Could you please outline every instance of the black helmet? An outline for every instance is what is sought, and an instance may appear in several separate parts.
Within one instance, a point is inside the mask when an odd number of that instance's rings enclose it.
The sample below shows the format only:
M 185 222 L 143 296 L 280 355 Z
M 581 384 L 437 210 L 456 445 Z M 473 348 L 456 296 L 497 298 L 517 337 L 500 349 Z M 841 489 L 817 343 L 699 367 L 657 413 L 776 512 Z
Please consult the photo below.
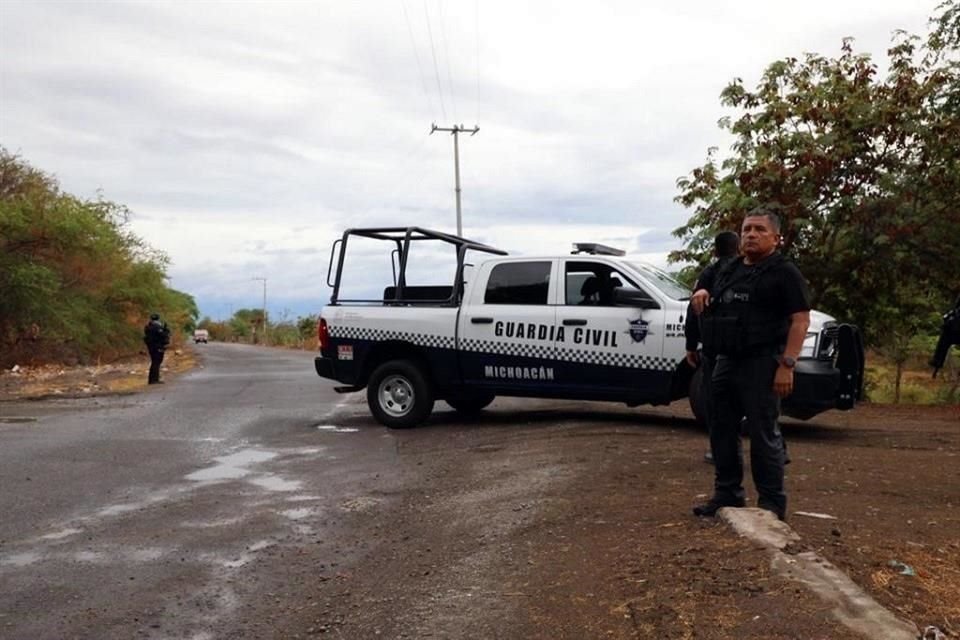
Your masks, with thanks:
M 160 319 L 160 315 L 156 313 L 152 313 L 150 316 L 150 320 L 158 320 Z

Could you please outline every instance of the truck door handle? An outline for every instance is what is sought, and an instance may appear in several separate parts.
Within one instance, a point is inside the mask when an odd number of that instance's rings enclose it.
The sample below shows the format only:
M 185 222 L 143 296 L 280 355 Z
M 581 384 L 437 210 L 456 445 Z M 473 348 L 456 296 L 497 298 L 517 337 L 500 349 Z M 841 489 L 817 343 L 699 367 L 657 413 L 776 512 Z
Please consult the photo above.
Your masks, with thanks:
M 587 325 L 587 320 L 583 319 L 564 319 L 561 323 L 565 326 L 582 326 Z
M 493 323 L 493 318 L 487 317 L 471 317 L 471 323 L 476 324 L 489 324 Z

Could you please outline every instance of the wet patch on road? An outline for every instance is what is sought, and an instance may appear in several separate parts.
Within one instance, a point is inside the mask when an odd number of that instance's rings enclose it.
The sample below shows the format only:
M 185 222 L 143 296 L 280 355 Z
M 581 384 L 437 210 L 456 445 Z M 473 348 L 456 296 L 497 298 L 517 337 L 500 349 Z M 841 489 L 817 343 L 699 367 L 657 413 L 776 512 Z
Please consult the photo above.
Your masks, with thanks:
M 41 560 L 43 556 L 39 553 L 30 551 L 29 552 L 15 553 L 0 557 L 0 565 L 4 565 L 16 567 L 23 567 L 31 565 Z
M 280 511 L 280 514 L 289 519 L 294 520 L 300 520 L 316 514 L 318 510 L 311 508 L 299 508 L 295 509 L 291 509 Z
M 319 431 L 325 432 L 338 433 L 355 433 L 359 431 L 359 428 L 347 427 L 342 427 L 334 425 L 317 425 L 315 428 Z
M 296 480 L 287 480 L 272 474 L 268 474 L 255 477 L 247 480 L 252 484 L 267 490 L 277 492 L 292 492 L 300 489 L 303 482 Z
M 214 458 L 217 464 L 208 468 L 199 470 L 187 475 L 186 479 L 200 482 L 239 479 L 253 473 L 247 466 L 271 460 L 277 457 L 277 453 L 253 449 L 246 449 L 230 455 Z
M 76 528 L 67 528 L 62 530 L 44 535 L 39 538 L 42 540 L 60 540 L 71 537 L 83 531 L 82 529 Z

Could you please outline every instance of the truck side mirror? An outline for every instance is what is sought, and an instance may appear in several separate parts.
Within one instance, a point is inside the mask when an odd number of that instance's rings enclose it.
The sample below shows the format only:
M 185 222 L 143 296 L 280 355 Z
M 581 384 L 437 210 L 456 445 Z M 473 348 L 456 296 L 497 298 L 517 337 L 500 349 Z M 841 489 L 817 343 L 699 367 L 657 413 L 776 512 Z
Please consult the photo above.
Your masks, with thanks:
M 614 301 L 617 306 L 624 306 L 637 307 L 643 309 L 659 309 L 660 305 L 657 301 L 648 296 L 645 292 L 630 288 L 618 287 L 614 289 Z

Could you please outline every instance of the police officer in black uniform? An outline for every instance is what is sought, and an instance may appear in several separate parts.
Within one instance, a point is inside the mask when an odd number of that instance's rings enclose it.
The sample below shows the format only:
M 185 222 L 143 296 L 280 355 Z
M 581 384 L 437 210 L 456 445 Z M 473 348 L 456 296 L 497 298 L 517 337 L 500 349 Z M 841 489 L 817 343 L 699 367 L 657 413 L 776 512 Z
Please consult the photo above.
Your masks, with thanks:
M 720 270 L 710 291 L 698 290 L 691 299 L 695 312 L 702 313 L 702 338 L 705 348 L 717 354 L 711 381 L 712 410 L 711 448 L 715 462 L 714 496 L 706 503 L 693 508 L 697 516 L 713 516 L 721 507 L 744 507 L 743 458 L 740 427 L 743 417 L 750 440 L 750 456 L 753 479 L 759 496 L 758 506 L 772 512 L 781 520 L 786 518 L 787 500 L 784 485 L 784 448 L 778 425 L 780 399 L 793 391 L 794 370 L 809 323 L 809 296 L 804 278 L 796 266 L 777 251 L 780 240 L 780 219 L 775 213 L 760 209 L 748 213 L 741 228 L 742 257 L 732 261 Z
M 163 384 L 160 380 L 160 369 L 164 356 L 165 350 L 170 341 L 170 330 L 166 323 L 161 321 L 159 314 L 153 313 L 144 328 L 144 340 L 151 358 L 151 364 L 148 376 L 148 384 Z
M 953 307 L 943 315 L 943 322 L 937 344 L 933 355 L 929 363 L 933 370 L 933 377 L 935 378 L 938 372 L 944 365 L 951 346 L 956 345 L 960 345 L 960 296 L 958 296 Z
M 701 363 L 703 368 L 701 389 L 702 397 L 706 399 L 706 420 L 709 431 L 711 421 L 710 378 L 713 370 L 714 354 L 706 349 L 700 351 L 701 336 L 700 317 L 693 308 L 691 303 L 688 307 L 685 328 L 686 361 L 695 370 Z M 726 231 L 718 234 L 714 240 L 714 252 L 715 260 L 705 267 L 698 277 L 693 287 L 693 291 L 704 290 L 708 292 L 712 287 L 718 272 L 729 262 L 737 257 L 739 246 L 739 236 L 734 231 Z M 708 462 L 713 463 L 712 452 L 708 450 L 704 457 Z

